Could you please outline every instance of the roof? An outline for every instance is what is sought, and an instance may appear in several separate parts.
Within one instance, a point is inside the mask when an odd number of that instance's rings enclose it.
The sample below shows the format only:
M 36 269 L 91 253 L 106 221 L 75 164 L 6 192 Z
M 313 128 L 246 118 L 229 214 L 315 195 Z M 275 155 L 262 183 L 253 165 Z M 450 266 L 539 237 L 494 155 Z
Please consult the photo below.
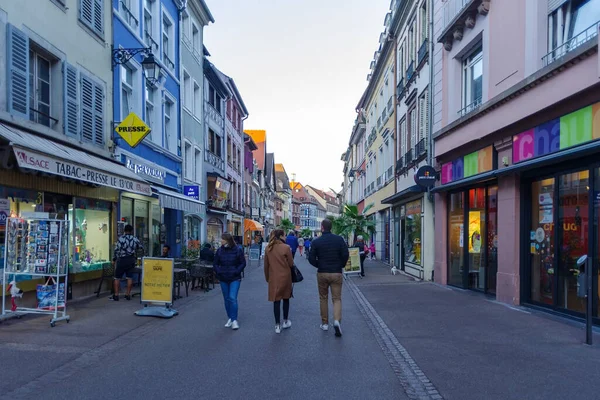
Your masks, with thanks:
M 257 147 L 254 154 L 254 158 L 256 159 L 259 170 L 265 170 L 266 148 L 266 130 L 245 130 L 243 131 L 250 136 L 253 140 Z
M 287 173 L 284 171 L 278 171 L 277 169 L 277 165 L 282 165 L 280 164 L 276 164 L 275 167 L 276 189 L 278 191 L 282 192 L 287 190 L 291 190 L 290 188 L 289 179 Z
M 232 95 L 241 107 L 245 117 L 249 115 L 248 111 L 236 85 L 234 80 L 230 77 L 215 67 L 213 66 L 216 71 L 220 76 L 221 80 L 227 84 Z
M 320 197 L 328 203 L 337 204 L 337 200 L 336 196 L 333 196 L 330 194 L 321 190 L 315 188 L 309 185 L 306 186 L 308 187 L 314 191 Z
M 274 172 L 274 153 L 267 153 L 266 156 L 266 165 L 265 167 L 266 177 L 269 182 L 273 182 L 275 177 Z
M 265 142 L 266 140 L 266 130 L 244 130 L 244 132 L 250 136 L 257 144 L 261 142 Z
M 204 69 L 204 73 L 208 80 L 221 95 L 227 98 L 231 97 L 232 93 L 227 86 L 223 79 L 223 75 L 205 56 Z
M 247 144 L 251 151 L 254 151 L 258 149 L 257 145 L 256 144 L 250 135 L 244 134 L 244 143 Z

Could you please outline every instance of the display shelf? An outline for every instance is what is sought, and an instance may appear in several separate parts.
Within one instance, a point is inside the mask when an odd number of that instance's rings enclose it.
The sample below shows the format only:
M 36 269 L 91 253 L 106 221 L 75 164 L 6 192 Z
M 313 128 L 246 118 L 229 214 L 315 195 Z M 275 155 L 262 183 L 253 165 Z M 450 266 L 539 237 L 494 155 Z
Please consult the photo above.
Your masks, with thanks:
M 3 291 L 2 296 L 2 316 L 13 314 L 19 316 L 25 314 L 38 314 L 51 315 L 50 325 L 54 327 L 56 322 L 70 319 L 66 312 L 66 291 L 68 287 L 68 221 L 46 218 L 39 218 L 38 214 L 35 218 L 7 218 L 4 252 L 4 266 L 2 274 Z M 8 287 L 17 276 L 45 277 L 49 278 L 44 285 L 38 285 L 36 292 L 38 303 L 38 308 L 18 307 L 19 294 L 12 297 L 10 310 L 6 304 Z

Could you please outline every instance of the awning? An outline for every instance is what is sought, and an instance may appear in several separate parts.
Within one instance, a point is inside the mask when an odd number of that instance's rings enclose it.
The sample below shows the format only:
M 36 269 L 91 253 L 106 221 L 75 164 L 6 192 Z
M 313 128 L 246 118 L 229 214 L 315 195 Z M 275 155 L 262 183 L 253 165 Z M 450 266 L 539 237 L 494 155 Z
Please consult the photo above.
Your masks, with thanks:
M 253 231 L 263 231 L 264 229 L 263 225 L 256 221 L 251 219 L 245 219 L 244 222 L 244 232 Z
M 484 173 L 476 175 L 443 185 L 437 186 L 431 189 L 432 193 L 439 192 L 448 191 L 461 188 L 472 185 L 477 183 L 481 183 L 495 178 L 497 171 L 489 171 Z
M 414 185 L 397 193 L 381 201 L 382 204 L 392 204 L 396 203 L 401 200 L 412 195 L 425 192 L 422 187 L 417 185 Z
M 116 189 L 149 196 L 153 195 L 149 184 L 123 165 L 108 159 L 98 157 L 77 149 L 5 125 L 0 123 L 0 136 L 9 142 L 12 147 L 19 167 L 38 171 L 84 182 L 95 185 L 110 187 Z
M 158 192 L 161 207 L 177 210 L 200 215 L 205 215 L 205 203 L 177 192 L 153 186 L 152 189 Z

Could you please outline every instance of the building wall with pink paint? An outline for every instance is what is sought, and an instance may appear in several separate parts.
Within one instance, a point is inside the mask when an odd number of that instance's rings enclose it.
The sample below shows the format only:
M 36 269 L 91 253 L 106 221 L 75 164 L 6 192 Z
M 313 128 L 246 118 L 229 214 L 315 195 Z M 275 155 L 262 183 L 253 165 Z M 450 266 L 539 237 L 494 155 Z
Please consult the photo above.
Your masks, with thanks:
M 600 0 L 577 1 L 533 0 L 437 0 L 434 9 L 434 34 L 437 42 L 433 56 L 434 71 L 433 126 L 435 164 L 441 176 L 436 187 L 435 215 L 436 245 L 434 269 L 437 282 L 491 294 L 504 303 L 533 305 L 577 316 L 583 315 L 585 302 L 580 288 L 587 271 L 575 261 L 586 253 L 598 260 L 600 245 L 600 109 L 598 38 Z M 598 266 L 597 260 L 590 271 L 594 285 L 594 310 L 596 322 L 600 312 Z

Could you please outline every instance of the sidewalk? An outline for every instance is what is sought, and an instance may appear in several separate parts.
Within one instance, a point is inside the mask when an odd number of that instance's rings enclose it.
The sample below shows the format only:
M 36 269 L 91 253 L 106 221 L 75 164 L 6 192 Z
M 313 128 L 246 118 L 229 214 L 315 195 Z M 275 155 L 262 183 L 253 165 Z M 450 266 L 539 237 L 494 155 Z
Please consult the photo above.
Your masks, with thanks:
M 85 353 L 104 345 L 138 328 L 143 327 L 141 334 L 149 329 L 151 330 L 166 320 L 147 317 L 137 317 L 133 313 L 142 308 L 139 296 L 134 297 L 130 302 L 122 298 L 120 302 L 108 301 L 108 292 L 100 296 L 68 304 L 68 313 L 71 317 L 70 324 L 63 321 L 57 322 L 54 328 L 49 327 L 50 316 L 32 314 L 6 320 L 0 323 L 0 352 L 5 360 L 12 360 L 3 367 L 3 378 L 0 384 L 0 393 L 19 387 L 36 378 L 43 373 L 63 365 Z M 177 310 L 188 307 L 217 293 L 221 294 L 217 286 L 214 291 L 206 292 L 199 290 L 190 291 L 189 296 L 175 301 L 173 308 Z
M 477 293 L 444 287 L 428 282 L 421 282 L 405 276 L 392 275 L 388 266 L 376 261 L 368 261 L 365 265 L 366 278 L 352 277 L 353 281 L 425 374 L 437 387 L 444 399 L 571 399 L 575 393 L 578 398 L 598 398 L 598 391 L 592 384 L 600 374 L 600 334 L 593 337 L 596 345 L 592 347 L 584 345 L 585 334 L 583 326 L 518 307 L 509 307 Z

